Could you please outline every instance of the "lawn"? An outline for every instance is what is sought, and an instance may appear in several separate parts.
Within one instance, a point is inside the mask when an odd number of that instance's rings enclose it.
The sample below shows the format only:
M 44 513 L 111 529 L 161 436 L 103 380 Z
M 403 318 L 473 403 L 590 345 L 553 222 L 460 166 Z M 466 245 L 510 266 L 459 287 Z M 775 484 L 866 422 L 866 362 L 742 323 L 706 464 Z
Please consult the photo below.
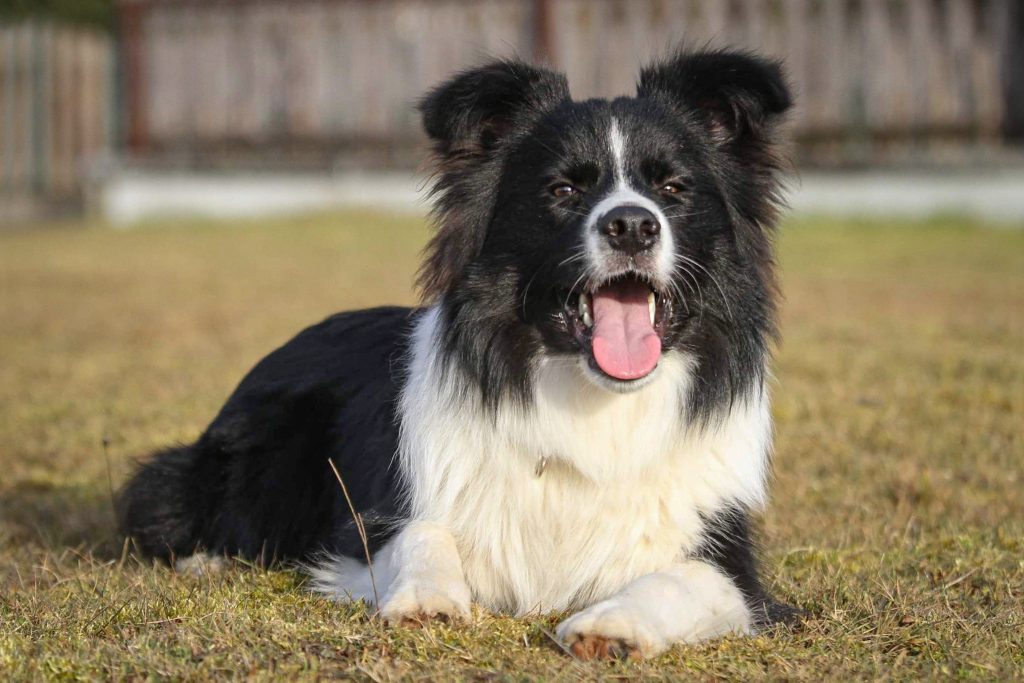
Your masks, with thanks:
M 236 225 L 168 225 L 125 232 L 76 224 L 0 235 L 0 679 L 93 678 L 349 677 L 378 680 L 405 678 L 778 678 L 810 680 L 864 678 L 1024 679 L 1024 233 L 949 219 L 907 225 L 804 220 L 786 225 L 779 244 L 785 305 L 774 383 L 777 438 L 773 500 L 763 520 L 768 575 L 775 591 L 810 614 L 801 628 L 675 650 L 651 662 L 580 664 L 561 653 L 549 638 L 558 616 L 523 621 L 477 613 L 468 626 L 388 630 L 359 607 L 338 606 L 305 592 L 301 574 L 235 566 L 216 576 L 191 577 L 148 565 L 129 554 L 114 530 L 110 498 L 136 458 L 161 445 L 195 438 L 249 366 L 302 327 L 340 309 L 414 301 L 410 284 L 426 230 L 420 220 L 349 214 Z

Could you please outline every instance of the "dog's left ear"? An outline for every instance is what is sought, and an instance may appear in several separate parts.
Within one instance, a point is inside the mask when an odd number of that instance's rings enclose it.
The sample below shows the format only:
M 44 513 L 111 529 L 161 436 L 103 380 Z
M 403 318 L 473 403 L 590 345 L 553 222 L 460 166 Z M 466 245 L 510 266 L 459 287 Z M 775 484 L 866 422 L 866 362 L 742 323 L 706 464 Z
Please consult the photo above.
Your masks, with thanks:
M 721 50 L 692 53 L 678 52 L 668 59 L 642 69 L 637 88 L 638 96 L 664 98 L 701 118 L 714 139 L 720 143 L 741 142 L 766 142 L 784 113 L 792 106 L 792 99 L 779 63 L 738 51 Z

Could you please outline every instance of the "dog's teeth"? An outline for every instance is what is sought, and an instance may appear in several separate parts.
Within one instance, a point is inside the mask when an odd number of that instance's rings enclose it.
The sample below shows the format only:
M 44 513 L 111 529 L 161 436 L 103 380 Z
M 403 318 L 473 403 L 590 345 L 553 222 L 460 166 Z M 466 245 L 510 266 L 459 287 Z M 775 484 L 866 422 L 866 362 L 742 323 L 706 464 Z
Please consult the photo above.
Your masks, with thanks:
M 648 302 L 650 321 L 652 325 L 655 323 L 656 309 L 656 299 L 655 295 L 652 290 L 648 295 Z
M 589 296 L 585 293 L 581 293 L 579 297 L 578 310 L 585 326 L 589 328 L 593 326 L 593 321 L 589 301 Z

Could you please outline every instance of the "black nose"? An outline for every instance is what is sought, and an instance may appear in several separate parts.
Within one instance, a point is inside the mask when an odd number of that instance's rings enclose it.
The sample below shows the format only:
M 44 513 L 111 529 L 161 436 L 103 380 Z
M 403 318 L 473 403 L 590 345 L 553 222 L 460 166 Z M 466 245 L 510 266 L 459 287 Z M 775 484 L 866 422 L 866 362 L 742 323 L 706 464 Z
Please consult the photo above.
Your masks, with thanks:
M 645 208 L 627 205 L 614 208 L 603 215 L 598 222 L 598 229 L 613 249 L 633 255 L 651 248 L 658 242 L 661 227 L 655 215 Z

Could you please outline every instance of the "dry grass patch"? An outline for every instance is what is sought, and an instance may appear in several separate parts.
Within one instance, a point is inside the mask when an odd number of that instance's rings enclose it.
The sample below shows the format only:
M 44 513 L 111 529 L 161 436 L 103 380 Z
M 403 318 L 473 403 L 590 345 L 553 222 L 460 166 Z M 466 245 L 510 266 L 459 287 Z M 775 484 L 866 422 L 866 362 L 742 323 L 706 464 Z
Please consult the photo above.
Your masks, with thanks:
M 248 367 L 306 325 L 340 309 L 412 301 L 410 282 L 426 231 L 420 221 L 361 214 L 265 222 L 245 226 L 173 225 L 124 233 L 76 225 L 0 236 L 0 641 L 0 674 L 7 678 L 282 677 L 571 679 L 578 678 L 932 678 L 1024 679 L 1024 443 L 1024 231 L 998 230 L 951 220 L 909 225 L 807 221 L 786 227 L 781 242 L 784 341 L 776 368 L 777 460 L 773 503 L 765 519 L 768 565 L 776 591 L 812 614 L 802 629 L 675 650 L 651 663 L 580 664 L 566 657 L 550 641 L 556 618 L 516 620 L 478 613 L 470 626 L 387 630 L 361 608 L 333 605 L 305 592 L 300 574 L 235 566 L 216 576 L 189 577 L 141 564 L 126 554 L 112 527 L 111 486 L 125 479 L 131 458 L 170 442 L 195 438 Z

